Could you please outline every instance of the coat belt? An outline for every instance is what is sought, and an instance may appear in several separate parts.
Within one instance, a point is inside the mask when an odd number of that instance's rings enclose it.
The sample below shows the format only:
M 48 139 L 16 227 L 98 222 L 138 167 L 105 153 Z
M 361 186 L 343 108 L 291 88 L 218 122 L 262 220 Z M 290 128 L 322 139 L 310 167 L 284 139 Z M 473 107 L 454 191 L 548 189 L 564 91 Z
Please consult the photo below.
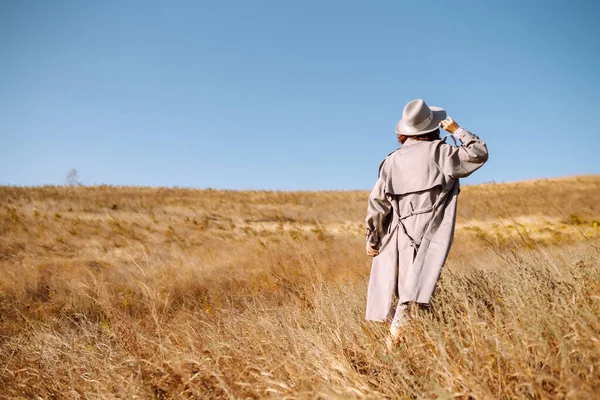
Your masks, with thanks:
M 426 224 L 424 228 L 424 235 L 426 234 L 430 224 L 436 216 L 436 212 L 438 208 L 441 204 L 445 202 L 447 196 L 450 191 L 448 190 L 443 190 L 438 197 L 435 203 L 432 205 L 415 210 L 413 210 L 408 214 L 404 216 L 400 216 L 398 212 L 399 219 L 398 223 L 406 237 L 409 238 L 410 246 L 414 248 L 415 254 L 418 250 L 422 240 L 417 243 L 416 240 L 409 235 L 405 225 L 402 221 L 410 217 L 431 212 L 432 214 L 429 220 Z

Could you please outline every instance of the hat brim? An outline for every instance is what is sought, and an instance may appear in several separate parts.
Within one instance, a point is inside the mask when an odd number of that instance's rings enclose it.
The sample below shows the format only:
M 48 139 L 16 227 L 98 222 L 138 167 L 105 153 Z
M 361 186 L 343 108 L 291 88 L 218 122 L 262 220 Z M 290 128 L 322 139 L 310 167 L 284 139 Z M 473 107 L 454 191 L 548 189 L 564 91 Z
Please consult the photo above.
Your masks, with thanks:
M 431 110 L 433 115 L 432 120 L 428 125 L 420 130 L 415 132 L 409 127 L 405 125 L 402 118 L 396 125 L 395 130 L 397 134 L 407 136 L 417 136 L 425 134 L 433 131 L 439 128 L 440 122 L 446 119 L 447 115 L 446 111 L 441 108 L 433 106 L 429 106 L 430 110 Z

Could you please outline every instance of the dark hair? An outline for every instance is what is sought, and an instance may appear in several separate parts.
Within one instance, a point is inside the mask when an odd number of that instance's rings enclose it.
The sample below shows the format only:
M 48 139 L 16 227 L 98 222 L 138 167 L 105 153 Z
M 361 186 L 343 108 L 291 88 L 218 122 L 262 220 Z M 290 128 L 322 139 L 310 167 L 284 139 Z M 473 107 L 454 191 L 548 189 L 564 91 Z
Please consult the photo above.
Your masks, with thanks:
M 440 132 L 439 128 L 437 129 L 428 133 L 416 136 L 408 136 L 400 134 L 396 135 L 398 136 L 398 141 L 402 144 L 404 144 L 407 139 L 410 138 L 421 141 L 432 141 L 440 139 Z

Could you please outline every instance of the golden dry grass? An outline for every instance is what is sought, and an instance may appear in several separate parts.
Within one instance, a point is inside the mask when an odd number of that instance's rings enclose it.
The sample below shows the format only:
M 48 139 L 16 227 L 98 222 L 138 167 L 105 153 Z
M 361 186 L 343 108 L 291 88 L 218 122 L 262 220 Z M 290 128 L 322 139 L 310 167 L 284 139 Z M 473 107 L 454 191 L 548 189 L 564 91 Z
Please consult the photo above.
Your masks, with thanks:
M 563 179 L 463 187 L 459 202 L 459 225 L 454 246 L 430 312 L 416 311 L 400 344 L 391 354 L 384 351 L 385 326 L 364 322 L 364 306 L 370 261 L 362 254 L 366 192 L 244 192 L 203 190 L 97 187 L 0 187 L 0 397 L 135 398 L 455 398 L 600 398 L 600 242 L 600 176 Z

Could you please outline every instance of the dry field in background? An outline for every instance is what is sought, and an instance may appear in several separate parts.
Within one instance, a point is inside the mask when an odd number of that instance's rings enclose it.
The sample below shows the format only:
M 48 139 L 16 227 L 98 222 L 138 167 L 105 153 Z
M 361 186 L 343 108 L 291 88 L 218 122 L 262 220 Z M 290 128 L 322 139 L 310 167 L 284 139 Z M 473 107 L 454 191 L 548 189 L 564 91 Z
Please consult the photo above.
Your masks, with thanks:
M 370 260 L 364 254 L 364 217 L 368 192 L 250 192 L 126 187 L 0 187 L 0 398 L 356 398 L 471 398 L 475 399 L 532 398 L 600 399 L 600 175 L 573 178 L 463 187 L 459 202 L 459 216 L 455 242 L 430 312 L 416 312 L 400 344 L 391 354 L 384 351 L 385 327 L 363 321 Z

